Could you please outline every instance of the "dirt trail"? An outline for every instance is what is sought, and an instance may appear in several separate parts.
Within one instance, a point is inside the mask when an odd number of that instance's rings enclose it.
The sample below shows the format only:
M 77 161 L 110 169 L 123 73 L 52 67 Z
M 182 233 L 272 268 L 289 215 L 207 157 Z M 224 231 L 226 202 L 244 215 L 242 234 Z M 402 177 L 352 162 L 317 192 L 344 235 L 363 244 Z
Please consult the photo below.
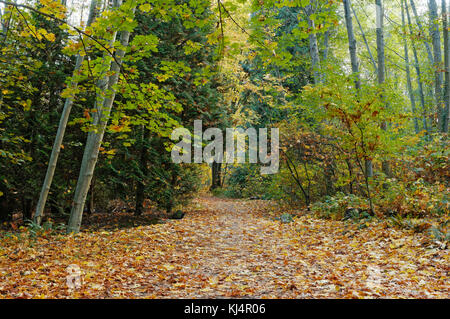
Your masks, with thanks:
M 105 231 L 84 232 L 74 236 L 39 237 L 28 243 L 15 236 L 4 237 L 0 250 L 0 298 L 24 297 L 29 298 L 231 298 L 411 298 L 449 298 L 449 250 L 430 250 L 423 245 L 424 236 L 386 227 L 379 223 L 360 230 L 353 224 L 301 216 L 286 225 L 273 218 L 280 213 L 265 201 L 228 200 L 209 197 L 196 199 L 184 218 L 160 224 Z M 68 288 L 68 266 L 80 268 L 81 286 L 74 289 Z
M 267 217 L 268 203 L 264 201 L 227 200 L 215 198 L 205 198 L 198 201 L 206 209 L 188 214 L 186 218 L 171 225 L 175 231 L 182 231 L 182 240 L 178 242 L 174 261 L 183 265 L 183 278 L 190 278 L 186 284 L 177 284 L 181 288 L 165 292 L 167 296 L 198 297 L 264 297 L 275 298 L 404 297 L 449 297 L 448 270 L 448 252 L 429 252 L 422 249 L 417 238 L 409 234 L 404 234 L 392 229 L 367 229 L 360 231 L 348 228 L 341 222 L 317 220 L 304 216 L 287 225 Z

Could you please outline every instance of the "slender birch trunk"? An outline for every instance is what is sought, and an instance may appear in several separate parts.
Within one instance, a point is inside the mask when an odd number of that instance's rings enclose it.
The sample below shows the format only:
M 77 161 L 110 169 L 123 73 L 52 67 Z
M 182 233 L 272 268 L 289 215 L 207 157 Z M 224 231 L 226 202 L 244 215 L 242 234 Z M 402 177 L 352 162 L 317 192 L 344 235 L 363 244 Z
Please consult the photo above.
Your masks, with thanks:
M 361 24 L 353 7 L 351 3 L 350 2 L 350 7 L 355 18 L 357 22 L 362 36 L 367 50 L 373 66 L 375 71 L 376 73 L 377 71 L 377 67 L 376 62 L 373 56 L 371 51 L 366 37 Z
M 98 157 L 99 149 L 101 145 L 113 104 L 115 98 L 116 88 L 119 78 L 122 60 L 125 54 L 123 48 L 116 51 L 115 59 L 110 69 L 110 75 L 108 80 L 107 95 L 104 99 L 101 105 L 101 109 L 98 115 L 98 129 L 89 133 L 79 175 L 68 226 L 68 232 L 79 232 L 81 224 L 83 209 Z M 121 32 L 121 44 L 125 49 L 128 45 L 130 34 L 128 31 Z M 114 33 L 113 40 L 117 36 Z M 115 43 L 112 40 L 111 44 Z
M 441 43 L 439 30 L 439 26 L 437 22 L 438 16 L 438 12 L 437 5 L 435 0 L 429 0 L 428 3 L 430 14 L 430 35 L 432 39 L 433 53 L 434 60 L 433 61 L 435 77 L 435 91 L 436 111 L 438 120 L 437 127 L 442 126 L 439 122 L 442 118 L 443 111 L 442 102 L 443 104 L 442 85 L 442 74 L 441 70 L 442 66 L 441 47 Z
M 409 57 L 407 40 L 406 33 L 406 28 L 404 4 L 404 0 L 401 0 L 401 8 L 402 28 L 404 33 L 403 36 L 404 45 L 405 65 L 407 82 L 407 86 L 408 94 L 410 99 L 413 118 L 414 123 L 415 133 L 418 134 L 420 130 L 419 127 L 418 120 L 416 116 L 416 108 L 415 99 L 412 87 L 410 70 L 409 63 Z
M 357 89 L 358 95 L 361 88 L 361 82 L 359 72 L 359 65 L 356 52 L 356 40 L 354 36 L 352 17 L 350 11 L 350 0 L 343 0 L 345 17 L 347 31 L 349 48 L 350 57 L 353 76 L 356 78 L 354 80 L 356 91 Z
M 312 67 L 313 69 L 314 83 L 317 84 L 321 82 L 322 78 L 320 70 L 320 58 L 317 39 L 317 36 L 315 32 L 315 22 L 309 17 L 313 14 L 313 10 L 311 6 L 312 5 L 308 5 L 305 10 L 307 17 L 309 29 L 310 29 L 309 36 L 309 48 L 311 60 Z
M 39 200 L 37 204 L 36 211 L 34 217 L 34 223 L 41 224 L 45 206 L 51 186 L 55 171 L 63 140 L 69 117 L 73 103 L 74 97 L 68 97 L 65 101 L 59 124 L 58 129 L 54 142 L 46 174 L 43 185 L 41 189 Z M 95 18 L 97 4 L 97 0 L 92 0 L 90 6 L 89 17 L 88 15 L 87 26 L 90 26 Z M 75 76 L 79 72 L 85 56 L 79 54 L 76 59 L 76 65 L 73 74 Z M 72 79 L 70 86 L 71 88 L 76 89 L 78 85 L 77 80 Z
M 418 85 L 419 90 L 419 94 L 422 110 L 422 117 L 423 126 L 425 130 L 428 134 L 430 133 L 427 121 L 427 110 L 425 102 L 425 97 L 423 87 L 422 78 L 418 56 L 416 47 L 414 41 L 411 41 L 412 49 L 415 62 L 415 67 Z M 405 1 L 405 9 L 408 22 L 409 32 L 411 38 L 413 34 L 412 23 L 411 18 L 407 1 Z
M 449 38 L 449 34 L 448 29 L 449 28 L 448 21 L 448 15 L 446 7 L 446 0 L 442 0 L 441 5 L 442 9 L 443 23 L 443 32 L 444 54 L 445 77 L 444 88 L 444 108 L 442 116 L 442 132 L 448 133 L 450 110 L 450 67 L 449 63 L 450 57 Z
M 378 65 L 377 72 L 378 84 L 383 87 L 385 80 L 385 64 L 384 41 L 383 24 L 384 16 L 383 9 L 382 0 L 375 0 L 376 8 L 376 21 L 377 55 Z M 382 169 L 386 176 L 391 177 L 391 173 L 390 166 L 388 161 L 384 160 L 382 163 Z M 381 128 L 385 131 L 387 131 L 387 124 L 384 120 L 381 124 Z M 387 105 L 384 106 L 387 107 Z
M 418 27 L 421 34 L 425 34 L 424 31 L 424 29 L 418 15 L 415 5 L 414 0 L 410 0 L 411 7 Z M 424 41 L 424 44 L 427 52 L 428 58 L 431 64 L 433 63 L 433 57 L 430 45 L 429 44 L 427 41 Z

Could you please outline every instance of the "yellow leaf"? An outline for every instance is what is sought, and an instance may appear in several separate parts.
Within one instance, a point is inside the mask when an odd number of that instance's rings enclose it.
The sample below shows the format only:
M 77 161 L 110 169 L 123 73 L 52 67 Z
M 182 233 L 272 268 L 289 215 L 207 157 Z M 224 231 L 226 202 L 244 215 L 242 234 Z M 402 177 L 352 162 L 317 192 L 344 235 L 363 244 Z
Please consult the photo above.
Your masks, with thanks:
M 48 41 L 53 42 L 55 41 L 55 35 L 52 33 L 51 33 L 44 34 L 45 37 Z
M 166 264 L 162 266 L 164 267 L 163 268 L 167 270 L 171 270 L 175 268 L 176 267 L 170 264 Z

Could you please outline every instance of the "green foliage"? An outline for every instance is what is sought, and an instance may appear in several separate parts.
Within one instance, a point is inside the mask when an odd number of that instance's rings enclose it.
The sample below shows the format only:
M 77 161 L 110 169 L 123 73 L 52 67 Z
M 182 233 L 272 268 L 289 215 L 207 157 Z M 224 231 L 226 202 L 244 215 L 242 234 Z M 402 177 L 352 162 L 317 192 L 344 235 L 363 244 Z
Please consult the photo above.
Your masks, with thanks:
M 337 220 L 348 219 L 356 219 L 365 218 L 371 215 L 367 214 L 368 207 L 367 200 L 352 194 L 345 194 L 340 192 L 332 196 L 325 197 L 325 199 L 321 201 L 316 202 L 311 205 L 311 212 L 322 218 L 328 218 Z
M 271 192 L 267 190 L 271 184 L 272 176 L 268 175 L 261 175 L 259 165 L 246 164 L 238 165 L 231 168 L 226 180 L 227 187 L 218 193 L 226 197 L 237 198 L 246 198 L 271 199 Z
M 41 236 L 53 235 L 54 234 L 63 232 L 65 229 L 65 225 L 63 224 L 56 224 L 50 220 L 45 221 L 42 225 L 39 225 L 32 221 L 33 220 L 27 220 L 25 229 L 29 236 L 29 237 L 34 239 Z

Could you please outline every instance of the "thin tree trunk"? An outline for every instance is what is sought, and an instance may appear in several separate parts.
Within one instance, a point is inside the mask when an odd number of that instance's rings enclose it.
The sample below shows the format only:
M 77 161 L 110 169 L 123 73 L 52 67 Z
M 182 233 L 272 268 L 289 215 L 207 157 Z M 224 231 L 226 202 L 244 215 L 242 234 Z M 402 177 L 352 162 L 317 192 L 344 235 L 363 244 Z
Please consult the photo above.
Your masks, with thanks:
M 212 179 L 211 188 L 209 189 L 213 190 L 221 186 L 222 179 L 221 178 L 221 167 L 222 163 L 218 163 L 214 161 L 212 164 L 211 168 L 212 170 Z
M 411 7 L 414 15 L 415 17 L 416 23 L 418 27 L 421 34 L 425 34 L 424 31 L 423 27 L 418 15 L 415 5 L 414 0 L 410 0 Z M 429 43 L 426 41 L 424 41 L 424 44 L 427 52 L 428 58 L 431 64 L 433 63 L 433 57 L 431 49 Z
M 450 67 L 449 63 L 450 57 L 449 38 L 448 25 L 448 14 L 446 8 L 446 0 L 442 0 L 443 31 L 444 53 L 445 74 L 444 91 L 444 105 L 445 105 L 442 116 L 442 132 L 448 133 L 450 110 Z
M 58 128 L 48 165 L 47 171 L 41 191 L 34 218 L 35 223 L 40 224 L 42 220 L 43 215 L 46 202 L 51 186 L 55 171 L 63 140 L 68 121 L 73 103 L 74 97 L 68 97 L 65 101 Z M 87 26 L 90 26 L 95 18 L 96 12 L 97 0 L 91 0 L 89 15 L 88 17 Z M 73 73 L 74 77 L 78 73 L 84 60 L 84 55 L 79 54 L 76 59 L 76 65 Z M 76 89 L 78 84 L 76 80 L 72 80 L 71 84 L 71 88 Z
M 378 65 L 377 72 L 378 84 L 383 87 L 385 80 L 385 61 L 384 44 L 383 21 L 384 16 L 383 9 L 382 0 L 375 0 L 376 8 L 376 27 L 377 49 L 377 55 Z M 391 174 L 389 162 L 385 159 L 382 163 L 382 169 L 386 176 L 391 177 Z M 385 131 L 387 131 L 387 124 L 384 120 L 381 124 L 381 128 Z M 384 106 L 387 107 L 387 105 Z
M 422 109 L 422 115 L 423 119 L 422 120 L 424 129 L 428 134 L 430 133 L 429 128 L 427 122 L 427 111 L 425 103 L 425 97 L 423 87 L 422 78 L 421 74 L 419 61 L 416 47 L 414 41 L 412 40 L 411 42 L 415 64 L 415 68 L 416 72 L 419 91 L 419 95 Z M 408 5 L 407 1 L 405 1 L 405 5 L 407 20 L 408 20 L 409 34 L 411 38 L 413 35 L 412 23 Z
M 359 92 L 361 88 L 361 82 L 359 72 L 359 65 L 356 52 L 356 40 L 354 36 L 352 20 L 350 9 L 350 0 L 343 0 L 345 17 L 347 31 L 348 39 L 349 50 L 351 63 L 352 71 L 354 78 L 355 87 L 359 96 Z
M 115 87 L 118 81 L 120 73 L 121 62 L 125 54 L 124 49 L 117 49 L 115 57 L 115 61 L 113 62 L 109 73 L 113 74 L 109 78 L 107 90 L 106 92 L 110 92 L 110 95 L 104 98 L 101 109 L 98 115 L 98 130 L 89 133 L 78 179 L 70 217 L 68 227 L 68 232 L 79 232 L 82 219 L 82 215 L 86 197 L 98 158 L 99 149 L 105 132 L 107 123 L 115 97 Z M 123 31 L 121 35 L 121 44 L 125 49 L 128 45 L 130 35 L 129 31 Z M 111 46 L 113 45 L 114 41 L 111 41 Z M 111 38 L 115 39 L 116 34 Z
M 322 55 L 322 60 L 325 61 L 326 61 L 328 57 L 329 47 L 329 40 L 330 32 L 328 29 L 324 34 L 324 38 L 323 45 L 324 47 Z
M 313 10 L 311 6 L 312 5 L 308 5 L 305 10 L 307 17 L 309 29 L 310 29 L 309 36 L 309 47 L 312 69 L 313 69 L 314 83 L 315 85 L 321 82 L 322 78 L 320 70 L 320 58 L 318 46 L 317 37 L 315 31 L 315 22 L 309 17 L 313 14 Z
M 416 109 L 415 98 L 413 93 L 411 81 L 411 77 L 409 65 L 409 57 L 407 41 L 406 32 L 405 18 L 404 7 L 404 0 L 401 0 L 401 10 L 402 26 L 404 34 L 403 37 L 404 45 L 405 65 L 407 81 L 407 88 L 411 103 L 411 106 L 413 117 L 415 132 L 417 135 L 420 131 L 419 127 L 418 120 L 416 116 Z
M 442 66 L 441 47 L 441 43 L 438 23 L 437 22 L 438 16 L 437 5 L 435 0 L 429 0 L 428 2 L 430 14 L 430 33 L 432 40 L 434 62 L 435 82 L 435 92 L 436 110 L 438 122 L 436 126 L 438 127 L 442 127 L 442 123 L 439 123 L 442 118 L 443 110 L 442 101 L 443 103 L 442 86 L 442 74 L 441 70 Z
M 356 40 L 354 34 L 351 11 L 351 0 L 344 0 L 343 2 L 348 39 L 351 64 L 353 76 L 355 77 L 354 82 L 358 97 L 359 96 L 361 87 L 359 64 L 357 56 L 357 45 Z M 365 162 L 366 169 L 364 173 L 369 177 L 373 176 L 372 162 L 366 159 Z
M 353 7 L 351 3 L 350 2 L 350 7 L 357 22 L 362 36 L 365 43 L 366 48 L 370 57 L 372 64 L 374 68 L 375 72 L 377 72 L 377 67 L 376 62 L 373 56 L 371 51 L 367 40 L 361 24 Z
M 94 203 L 94 179 L 93 177 L 91 184 L 89 188 L 88 195 L 88 204 L 87 211 L 88 215 L 92 215 L 94 211 L 95 208 Z

